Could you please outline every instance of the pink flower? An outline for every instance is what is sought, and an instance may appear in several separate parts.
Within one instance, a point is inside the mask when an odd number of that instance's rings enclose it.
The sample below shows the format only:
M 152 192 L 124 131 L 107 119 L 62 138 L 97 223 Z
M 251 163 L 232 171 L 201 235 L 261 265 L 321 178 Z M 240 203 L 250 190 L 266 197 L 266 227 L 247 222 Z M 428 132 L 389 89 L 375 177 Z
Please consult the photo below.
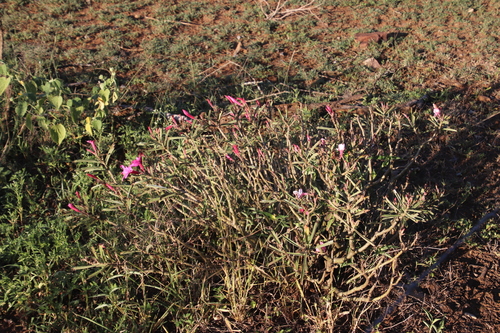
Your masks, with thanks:
M 236 162 L 235 161 L 229 154 L 226 154 L 225 157 L 232 162 Z
M 315 251 L 318 253 L 322 253 L 326 252 L 327 248 L 326 250 L 326 247 L 322 247 L 321 246 L 317 247 Z M 320 245 L 324 244 L 321 240 L 320 242 Z
M 299 211 L 299 213 L 301 213 L 305 215 L 307 215 L 310 213 L 303 208 L 300 208 Z
M 117 190 L 113 187 L 110 185 L 106 183 L 105 182 L 105 186 L 114 192 L 117 192 Z
M 441 116 L 441 110 L 435 105 L 437 104 L 433 104 L 433 113 L 436 118 L 442 117 Z
M 145 172 L 145 169 L 142 163 L 142 156 L 144 155 L 143 153 L 139 153 L 138 157 L 131 162 L 130 167 L 139 167 L 142 172 Z
M 92 149 L 87 149 L 87 151 L 97 156 L 98 152 L 97 153 L 97 148 L 95 142 L 93 140 L 89 140 L 86 142 L 90 144 Z
M 191 115 L 188 111 L 184 110 L 182 110 L 185 116 L 186 116 L 191 119 L 196 119 L 195 117 Z
M 76 212 L 84 214 L 82 211 L 77 208 L 71 203 L 67 205 L 69 206 L 68 207 Z
M 298 145 L 294 144 L 292 145 L 294 150 L 294 151 L 298 153 L 299 151 L 300 153 L 300 147 Z
M 326 110 L 330 116 L 334 116 L 335 113 L 334 112 L 329 105 L 326 105 L 325 110 L 326 108 Z
M 239 150 L 237 145 L 234 145 L 232 146 L 234 154 L 240 158 L 241 158 Z
M 231 96 L 226 95 L 225 97 L 234 105 L 240 106 L 244 106 L 244 104 L 243 104 L 233 97 Z
M 131 174 L 138 174 L 140 173 L 134 170 L 133 170 L 131 166 L 126 167 L 123 165 L 119 166 L 121 167 L 123 171 L 122 172 L 123 177 L 122 180 L 124 180 Z
M 257 148 L 257 151 L 259 159 L 261 159 L 259 158 L 265 159 L 265 155 L 264 154 L 260 148 Z
M 345 148 L 345 144 L 340 144 L 338 146 L 339 156 L 340 160 L 343 156 L 343 155 Z
M 216 109 L 215 108 L 212 102 L 208 99 L 206 99 L 206 100 L 212 109 Z
M 94 175 L 93 175 L 89 173 L 86 174 L 86 175 L 91 178 L 96 179 L 94 180 L 100 181 L 100 179 Z
M 176 126 L 174 125 L 170 125 L 166 127 L 165 130 L 167 131 Z
M 307 193 L 302 191 L 304 190 L 300 189 L 297 191 L 293 191 L 293 194 L 297 197 L 295 198 L 300 199 L 304 196 L 310 195 Z
M 81 200 L 81 196 L 79 192 L 77 191 L 76 190 L 75 194 L 77 197 L 77 198 Z

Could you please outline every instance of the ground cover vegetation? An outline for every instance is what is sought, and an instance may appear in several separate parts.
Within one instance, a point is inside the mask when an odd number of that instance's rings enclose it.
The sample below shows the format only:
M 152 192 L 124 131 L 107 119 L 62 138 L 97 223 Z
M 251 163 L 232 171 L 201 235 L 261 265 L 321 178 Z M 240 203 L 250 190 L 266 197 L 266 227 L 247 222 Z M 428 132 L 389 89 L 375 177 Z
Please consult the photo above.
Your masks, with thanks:
M 0 330 L 7 332 L 477 332 L 500 330 L 499 217 L 490 214 L 481 229 L 414 288 L 407 288 L 483 216 L 499 208 L 499 7 L 497 1 L 248 1 L 139 1 L 40 0 L 1 2 L 0 97 Z

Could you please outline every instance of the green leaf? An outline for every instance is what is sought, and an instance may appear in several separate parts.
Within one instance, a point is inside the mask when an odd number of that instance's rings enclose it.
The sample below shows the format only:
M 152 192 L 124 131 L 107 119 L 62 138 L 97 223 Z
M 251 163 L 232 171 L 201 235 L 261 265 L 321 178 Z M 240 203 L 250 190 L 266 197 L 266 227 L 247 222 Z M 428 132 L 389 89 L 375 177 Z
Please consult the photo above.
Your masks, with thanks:
M 102 130 L 102 121 L 98 119 L 93 119 L 91 123 L 93 128 L 98 132 L 100 133 Z
M 29 81 L 25 83 L 26 95 L 33 103 L 36 103 L 37 101 L 37 87 L 36 82 L 32 81 Z
M 0 75 L 3 76 L 8 76 L 9 74 L 7 68 L 7 66 L 3 63 L 1 63 L 0 66 Z
M 37 121 L 39 126 L 43 128 L 44 130 L 48 130 L 48 125 L 49 123 L 45 117 L 41 116 L 39 116 L 38 118 L 37 116 Z
M 53 104 L 57 111 L 60 108 L 63 102 L 63 100 L 62 96 L 49 96 L 48 99 L 51 103 L 52 104 Z
M 11 79 L 11 77 L 0 77 L 0 96 L 6 90 L 10 83 Z
M 52 89 L 52 88 L 49 82 L 45 82 L 44 84 L 40 86 L 41 89 L 44 93 L 49 94 L 51 93 Z
M 103 89 L 105 90 L 101 90 L 99 94 L 106 106 L 109 102 L 109 98 L 111 91 L 109 89 Z
M 65 138 L 66 136 L 66 131 L 65 127 L 61 124 L 57 124 L 57 125 L 52 126 L 49 131 L 52 139 L 55 143 L 56 142 L 59 146 Z
M 28 103 L 26 101 L 22 101 L 17 105 L 15 111 L 16 109 L 16 114 L 20 117 L 24 117 L 27 111 Z
M 84 108 L 83 106 L 79 106 L 77 107 L 72 107 L 70 112 L 73 122 L 78 123 L 78 122 L 80 119 L 82 112 L 83 114 Z
M 31 131 L 33 131 L 32 115 L 28 114 L 26 116 L 26 124 L 27 128 Z

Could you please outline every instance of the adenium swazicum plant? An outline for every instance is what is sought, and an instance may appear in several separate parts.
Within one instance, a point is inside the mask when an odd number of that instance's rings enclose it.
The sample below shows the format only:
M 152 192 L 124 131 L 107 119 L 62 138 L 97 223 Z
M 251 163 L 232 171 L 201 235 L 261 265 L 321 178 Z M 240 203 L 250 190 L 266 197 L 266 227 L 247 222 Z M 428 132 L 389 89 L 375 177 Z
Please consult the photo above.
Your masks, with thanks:
M 243 318 L 252 299 L 271 286 L 282 288 L 280 294 L 284 296 L 291 285 L 300 289 L 301 296 L 306 288 L 333 300 L 373 301 L 385 297 L 401 279 L 397 261 L 412 238 L 404 232 L 408 224 L 422 221 L 430 211 L 431 204 L 425 196 L 425 191 L 406 187 L 391 177 L 395 170 L 405 170 L 403 166 L 395 166 L 394 161 L 411 127 L 410 120 L 396 114 L 392 116 L 372 111 L 365 119 L 358 115 L 329 113 L 330 119 L 321 119 L 324 126 L 304 121 L 300 114 L 279 114 L 271 119 L 260 105 L 250 105 L 244 99 L 227 96 L 234 121 L 222 124 L 195 117 L 184 110 L 185 118 L 174 118 L 162 129 L 149 129 L 149 141 L 142 143 L 143 153 L 127 165 L 121 165 L 122 181 L 115 180 L 121 170 L 108 164 L 110 157 L 103 157 L 93 142 L 89 141 L 94 161 L 80 160 L 89 165 L 84 172 L 98 171 L 107 177 L 96 177 L 95 181 L 106 188 L 100 195 L 107 212 L 113 211 L 114 224 L 120 224 L 119 233 L 136 252 L 147 255 L 146 261 L 154 267 L 175 268 L 178 280 L 191 281 L 195 276 L 206 284 L 199 286 L 186 283 L 177 295 L 199 295 L 185 302 L 205 302 L 202 296 L 213 297 L 221 284 L 226 295 L 216 307 L 226 307 L 235 318 Z M 164 288 L 169 279 L 162 275 L 148 282 L 151 288 Z M 72 204 L 68 207 L 78 213 L 89 212 Z M 405 155 L 418 154 L 420 150 L 405 148 Z

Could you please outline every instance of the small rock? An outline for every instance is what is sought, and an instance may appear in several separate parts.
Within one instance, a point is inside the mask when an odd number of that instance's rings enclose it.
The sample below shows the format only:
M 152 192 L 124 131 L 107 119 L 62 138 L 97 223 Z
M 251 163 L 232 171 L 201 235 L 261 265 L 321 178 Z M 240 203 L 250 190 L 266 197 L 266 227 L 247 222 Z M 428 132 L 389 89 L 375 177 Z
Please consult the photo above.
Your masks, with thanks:
M 373 57 L 368 59 L 367 58 L 364 62 L 363 60 L 363 65 L 376 69 L 382 68 L 382 67 L 378 61 L 374 58 Z
M 483 95 L 478 95 L 480 96 L 477 96 L 478 101 L 485 103 L 490 103 L 492 102 L 491 98 L 488 97 Z

